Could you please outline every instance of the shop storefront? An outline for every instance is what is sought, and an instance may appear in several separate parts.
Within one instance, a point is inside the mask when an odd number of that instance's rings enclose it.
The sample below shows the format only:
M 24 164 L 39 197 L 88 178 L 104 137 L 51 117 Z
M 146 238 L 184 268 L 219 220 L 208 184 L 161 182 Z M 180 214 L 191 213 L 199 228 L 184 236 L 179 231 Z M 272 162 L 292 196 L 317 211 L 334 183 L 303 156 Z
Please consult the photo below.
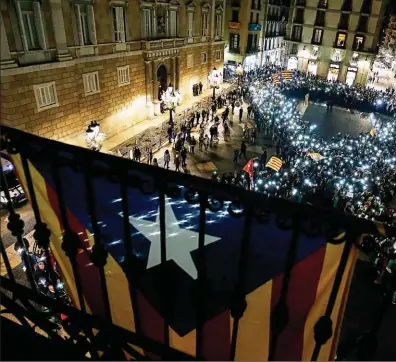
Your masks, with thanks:
M 353 86 L 353 85 L 355 81 L 358 69 L 357 67 L 348 67 L 346 78 L 346 82 L 349 86 Z
M 316 61 L 312 61 L 312 60 L 308 62 L 308 66 L 307 70 L 308 74 L 315 75 L 313 76 L 317 75 L 317 70 L 318 66 Z
M 298 66 L 298 61 L 297 57 L 293 56 L 289 58 L 287 66 L 287 70 L 297 70 Z
M 338 79 L 340 68 L 341 67 L 337 64 L 330 64 L 330 66 L 327 78 L 328 81 L 337 81 Z

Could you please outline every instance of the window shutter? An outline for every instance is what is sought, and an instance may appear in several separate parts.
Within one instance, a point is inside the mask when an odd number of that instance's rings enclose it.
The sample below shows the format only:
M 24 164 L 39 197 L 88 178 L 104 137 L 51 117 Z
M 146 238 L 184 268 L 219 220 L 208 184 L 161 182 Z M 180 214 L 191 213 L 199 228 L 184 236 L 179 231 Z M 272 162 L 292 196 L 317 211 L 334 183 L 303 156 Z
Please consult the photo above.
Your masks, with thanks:
M 118 39 L 116 39 L 120 42 L 125 42 L 125 27 L 124 12 L 124 8 L 122 7 L 116 7 L 116 13 L 115 11 L 116 17 L 116 22 L 118 34 Z
M 81 16 L 80 6 L 79 5 L 75 5 L 75 9 L 77 28 L 77 32 L 79 45 L 84 45 L 84 41 L 82 29 Z
M 47 41 L 45 33 L 43 20 L 41 8 L 41 4 L 40 3 L 35 1 L 33 4 L 34 13 L 38 35 L 39 42 L 40 48 L 44 50 L 47 49 Z
M 26 36 L 26 32 L 24 27 L 22 13 L 20 3 L 18 0 L 16 3 L 17 19 L 18 17 L 19 28 L 21 36 L 22 43 L 24 51 L 28 51 L 28 44 Z
M 88 5 L 87 8 L 88 23 L 90 36 L 91 43 L 95 45 L 97 44 L 96 30 L 95 23 L 94 9 L 93 5 Z

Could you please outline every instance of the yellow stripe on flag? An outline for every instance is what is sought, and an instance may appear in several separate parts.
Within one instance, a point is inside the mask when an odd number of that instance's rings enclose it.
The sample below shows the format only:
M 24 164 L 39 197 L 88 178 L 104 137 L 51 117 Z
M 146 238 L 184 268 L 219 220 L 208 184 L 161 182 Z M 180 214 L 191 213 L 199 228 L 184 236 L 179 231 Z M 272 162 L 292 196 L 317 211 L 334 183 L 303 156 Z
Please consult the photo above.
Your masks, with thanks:
M 304 343 L 302 356 L 302 360 L 311 360 L 315 345 L 315 341 L 313 337 L 315 324 L 325 313 L 333 286 L 339 263 L 345 244 L 334 245 L 328 243 L 326 246 L 326 251 L 322 269 L 317 289 L 315 301 L 312 306 L 306 320 L 304 335 Z M 344 310 L 347 299 L 343 297 L 349 291 L 350 280 L 352 275 L 357 253 L 354 247 L 350 253 L 343 278 L 338 292 L 338 296 L 332 312 L 331 318 L 333 322 L 333 331 L 340 329 Z M 332 351 L 336 349 L 338 342 L 337 336 L 333 335 L 321 349 L 317 360 L 333 360 L 335 356 Z
M 370 130 L 370 134 L 373 138 L 376 134 L 376 132 L 375 128 L 373 128 Z
M 279 171 L 283 164 L 282 162 L 283 161 L 278 158 L 274 156 L 273 155 L 266 165 L 266 167 L 268 167 L 276 171 Z
M 313 152 L 309 152 L 311 153 L 308 153 L 308 156 L 312 158 L 315 161 L 322 160 L 320 159 L 326 158 L 324 156 L 318 153 Z
M 267 360 L 269 352 L 270 339 L 270 323 L 271 307 L 272 279 L 246 296 L 247 307 L 239 323 L 235 360 L 248 360 L 252 361 Z M 231 316 L 231 327 L 233 324 L 233 319 Z
M 174 331 L 170 326 L 169 329 L 169 338 L 170 346 L 178 350 L 188 354 L 192 356 L 196 356 L 196 331 L 195 329 L 193 330 L 183 337 L 178 335 L 178 333 Z

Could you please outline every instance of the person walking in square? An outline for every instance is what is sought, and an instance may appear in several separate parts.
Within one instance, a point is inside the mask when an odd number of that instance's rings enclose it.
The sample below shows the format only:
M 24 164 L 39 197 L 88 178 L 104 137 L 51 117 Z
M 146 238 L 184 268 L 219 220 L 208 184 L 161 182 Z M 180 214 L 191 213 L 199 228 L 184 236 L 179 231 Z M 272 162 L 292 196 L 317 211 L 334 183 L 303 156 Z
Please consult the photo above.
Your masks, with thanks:
M 239 151 L 238 149 L 234 149 L 233 154 L 233 163 L 236 164 L 238 163 Z
M 242 122 L 243 112 L 243 107 L 241 106 L 239 110 L 239 122 Z
M 176 153 L 176 156 L 174 160 L 175 167 L 175 171 L 180 172 L 180 160 L 178 155 Z
M 169 169 L 170 155 L 169 150 L 165 150 L 164 155 L 164 168 Z
M 242 158 L 243 155 L 245 159 L 247 159 L 246 150 L 247 152 L 247 147 L 244 141 L 242 141 L 241 145 L 239 158 Z

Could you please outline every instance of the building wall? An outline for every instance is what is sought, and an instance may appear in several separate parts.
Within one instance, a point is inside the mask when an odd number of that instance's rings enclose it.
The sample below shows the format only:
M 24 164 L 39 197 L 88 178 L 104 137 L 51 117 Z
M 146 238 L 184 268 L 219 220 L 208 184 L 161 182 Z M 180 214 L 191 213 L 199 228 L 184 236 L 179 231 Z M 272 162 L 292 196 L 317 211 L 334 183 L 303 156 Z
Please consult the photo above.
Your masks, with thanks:
M 125 11 L 126 37 L 125 43 L 115 43 L 112 13 L 107 1 L 94 1 L 94 8 L 97 44 L 90 46 L 80 46 L 76 34 L 76 19 L 73 8 L 68 0 L 42 0 L 42 12 L 48 46 L 47 50 L 31 51 L 24 51 L 19 32 L 19 24 L 15 18 L 16 14 L 9 2 L 0 0 L 2 37 L 1 46 L 1 80 L 0 85 L 1 95 L 0 116 L 3 124 L 43 136 L 80 144 L 87 124 L 92 120 L 98 120 L 101 124 L 101 129 L 110 136 L 159 113 L 158 90 L 158 84 L 156 71 L 161 64 L 165 65 L 167 72 L 167 83 L 172 82 L 180 91 L 184 100 L 192 99 L 192 85 L 201 81 L 206 89 L 208 73 L 214 66 L 222 72 L 224 59 L 224 43 L 221 38 L 216 38 L 209 19 L 209 34 L 206 38 L 201 36 L 201 7 L 208 3 L 204 1 L 196 1 L 194 39 L 186 40 L 186 2 L 182 1 L 179 8 L 178 37 L 148 40 L 141 37 L 140 1 L 129 1 Z M 33 86 L 55 81 L 58 106 L 49 109 L 38 110 Z M 84 90 L 83 75 L 92 72 L 98 72 L 100 92 L 87 95 Z M 53 2 L 58 3 L 64 26 L 62 30 L 64 38 L 64 46 L 59 41 L 59 27 L 53 23 Z M 119 86 L 117 67 L 129 66 L 130 84 Z M 222 11 L 223 1 L 210 0 L 209 18 Z M 193 55 L 193 67 L 187 67 L 187 57 Z M 201 53 L 207 53 L 206 64 L 201 64 Z M 220 51 L 220 59 L 216 58 L 216 51 Z M 45 62 L 41 55 L 45 53 Z M 58 38 L 54 35 L 58 31 Z
M 291 59 L 298 58 L 298 71 L 307 72 L 310 63 L 317 62 L 317 75 L 324 77 L 328 76 L 331 65 L 339 67 L 338 81 L 346 81 L 348 71 L 356 70 L 355 84 L 365 84 L 371 64 L 375 55 L 385 10 L 388 0 L 372 0 L 372 6 L 369 14 L 360 13 L 363 0 L 353 0 L 352 5 L 352 11 L 344 12 L 349 14 L 348 29 L 339 28 L 344 0 L 328 0 L 326 9 L 318 9 L 318 0 L 306 0 L 306 5 L 298 0 L 294 0 L 290 9 L 287 36 L 285 67 L 293 63 Z M 345 48 L 336 48 L 336 39 L 338 32 L 344 32 L 346 35 Z M 325 23 L 323 27 L 315 25 L 317 11 L 325 11 Z M 313 44 L 313 34 L 315 29 L 322 29 L 323 33 L 321 44 Z M 362 31 L 358 27 L 360 16 L 368 16 L 367 29 Z M 294 26 L 302 26 L 302 32 L 301 39 L 296 39 L 293 35 Z M 364 36 L 364 45 L 359 48 L 355 48 L 355 36 Z M 296 19 L 297 9 L 304 9 L 304 16 L 302 24 Z M 315 48 L 317 48 L 317 53 L 315 56 Z

